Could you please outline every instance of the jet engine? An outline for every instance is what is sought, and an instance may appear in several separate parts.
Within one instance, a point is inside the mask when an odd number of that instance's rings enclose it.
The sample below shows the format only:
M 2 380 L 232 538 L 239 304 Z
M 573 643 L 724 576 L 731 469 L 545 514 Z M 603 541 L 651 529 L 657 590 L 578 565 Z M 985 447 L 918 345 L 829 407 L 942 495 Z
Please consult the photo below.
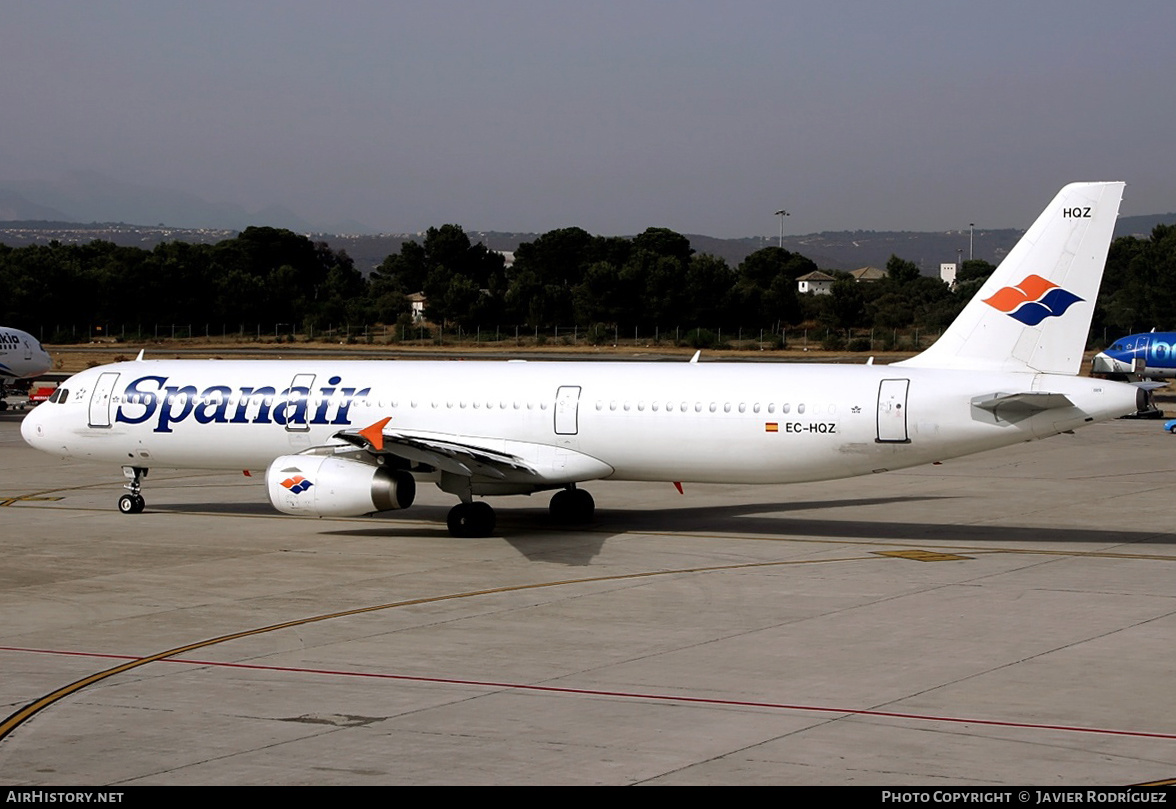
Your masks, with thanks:
M 283 513 L 301 516 L 358 516 L 376 512 L 406 508 L 414 502 L 417 483 L 409 473 L 348 459 L 319 455 L 290 455 L 278 457 L 270 464 L 266 475 L 267 491 L 272 504 Z

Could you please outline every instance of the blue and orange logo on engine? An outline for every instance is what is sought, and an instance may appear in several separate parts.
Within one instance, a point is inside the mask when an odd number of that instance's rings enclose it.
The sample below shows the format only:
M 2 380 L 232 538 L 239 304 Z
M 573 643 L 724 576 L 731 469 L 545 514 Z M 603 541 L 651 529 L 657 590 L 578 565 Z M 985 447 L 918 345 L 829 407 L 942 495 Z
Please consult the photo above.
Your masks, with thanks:
M 1019 285 L 1002 288 L 983 302 L 1028 326 L 1036 326 L 1048 317 L 1060 317 L 1075 303 L 1084 300 L 1076 295 L 1037 275 L 1028 275 Z
M 300 494 L 313 486 L 312 482 L 300 475 L 296 475 L 281 481 L 281 485 L 286 488 L 294 494 Z

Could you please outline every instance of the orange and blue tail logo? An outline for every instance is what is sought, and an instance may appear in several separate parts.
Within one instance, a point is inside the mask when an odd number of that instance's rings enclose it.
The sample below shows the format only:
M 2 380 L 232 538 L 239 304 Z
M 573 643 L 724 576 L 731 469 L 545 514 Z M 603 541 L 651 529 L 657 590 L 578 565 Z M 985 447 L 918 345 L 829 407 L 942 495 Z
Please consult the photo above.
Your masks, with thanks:
M 1037 275 L 1028 275 L 1019 285 L 1002 288 L 983 302 L 1028 326 L 1036 326 L 1048 317 L 1060 317 L 1075 303 L 1084 300 L 1076 295 Z
M 295 494 L 300 494 L 310 488 L 314 484 L 299 474 L 281 481 L 281 485 Z

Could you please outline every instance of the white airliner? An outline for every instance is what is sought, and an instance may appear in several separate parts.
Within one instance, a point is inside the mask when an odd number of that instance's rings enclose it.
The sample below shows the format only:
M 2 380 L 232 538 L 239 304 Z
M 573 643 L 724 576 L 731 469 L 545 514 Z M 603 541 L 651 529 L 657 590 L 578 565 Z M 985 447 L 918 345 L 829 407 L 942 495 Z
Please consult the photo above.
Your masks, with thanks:
M 51 356 L 43 349 L 38 340 L 26 332 L 11 327 L 0 327 L 0 410 L 6 410 L 8 406 L 4 398 L 8 392 L 8 382 L 16 380 L 31 379 L 44 373 L 52 367 Z
M 89 369 L 69 379 L 55 397 L 26 417 L 21 432 L 29 444 L 48 453 L 119 464 L 130 481 L 118 507 L 127 514 L 142 511 L 141 481 L 149 468 L 265 469 L 270 502 L 283 513 L 316 516 L 356 516 L 411 506 L 418 481 L 431 481 L 461 500 L 449 513 L 448 528 L 454 536 L 485 536 L 494 532 L 494 510 L 478 497 L 557 490 L 549 509 L 562 522 L 585 522 L 593 517 L 594 500 L 576 484 L 596 479 L 681 482 L 778 483 L 835 479 L 919 465 L 1056 434 L 1135 411 L 1141 392 L 1132 385 L 1077 376 L 1124 186 L 1116 181 L 1065 186 L 939 341 L 918 356 L 889 366 L 694 363 L 283 361 L 136 361 Z

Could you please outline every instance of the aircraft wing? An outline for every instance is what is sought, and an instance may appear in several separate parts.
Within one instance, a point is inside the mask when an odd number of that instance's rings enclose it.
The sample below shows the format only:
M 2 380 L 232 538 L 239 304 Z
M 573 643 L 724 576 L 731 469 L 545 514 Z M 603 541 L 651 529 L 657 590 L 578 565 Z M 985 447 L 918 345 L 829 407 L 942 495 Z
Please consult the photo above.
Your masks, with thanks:
M 520 474 L 540 478 L 541 474 L 521 457 L 447 437 L 424 436 L 403 432 L 385 430 L 385 420 L 362 430 L 347 430 L 336 434 L 336 438 L 370 451 L 394 455 L 415 464 L 424 464 L 443 471 L 467 477 L 479 476 L 495 480 L 505 480 L 508 476 L 517 478 Z
M 520 493 L 558 487 L 572 483 L 609 477 L 616 471 L 612 466 L 595 457 L 567 447 L 525 441 L 387 429 L 387 418 L 364 428 L 336 433 L 334 438 L 375 455 L 390 455 L 407 461 L 415 471 L 436 470 L 470 480 L 476 493 Z

